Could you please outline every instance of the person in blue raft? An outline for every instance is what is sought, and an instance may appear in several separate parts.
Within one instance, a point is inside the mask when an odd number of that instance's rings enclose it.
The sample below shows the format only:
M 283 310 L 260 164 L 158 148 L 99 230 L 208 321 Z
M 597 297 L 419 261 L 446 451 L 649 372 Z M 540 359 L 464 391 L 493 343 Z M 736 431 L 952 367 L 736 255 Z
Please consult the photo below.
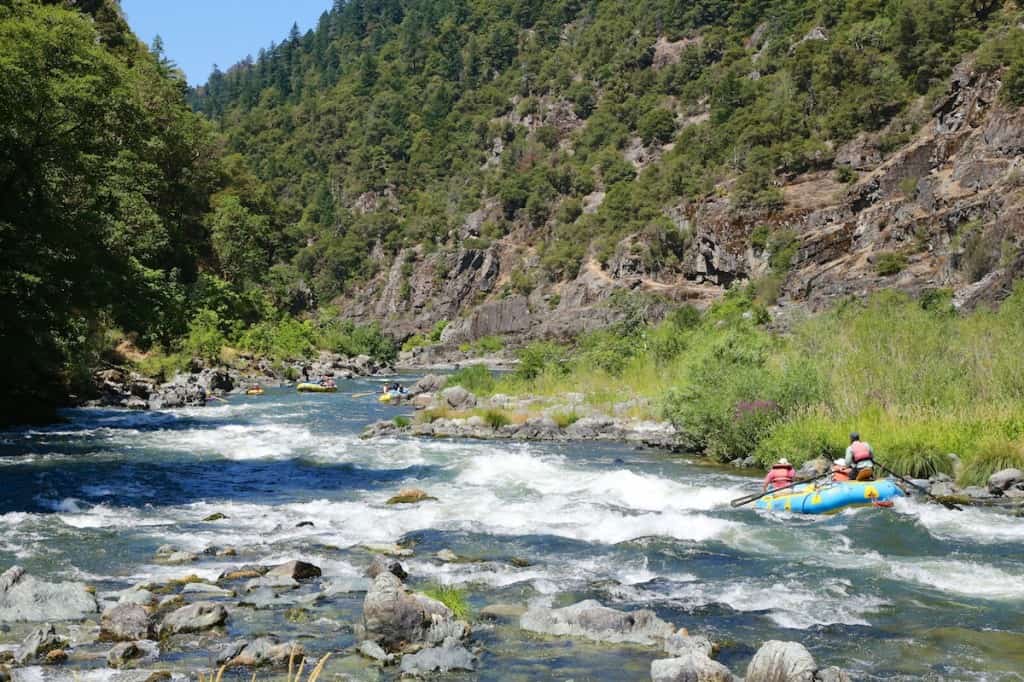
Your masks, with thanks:
M 850 434 L 851 444 L 846 448 L 844 463 L 851 471 L 851 479 L 857 481 L 869 481 L 874 480 L 874 451 L 870 444 L 861 440 L 859 432 L 854 432 Z

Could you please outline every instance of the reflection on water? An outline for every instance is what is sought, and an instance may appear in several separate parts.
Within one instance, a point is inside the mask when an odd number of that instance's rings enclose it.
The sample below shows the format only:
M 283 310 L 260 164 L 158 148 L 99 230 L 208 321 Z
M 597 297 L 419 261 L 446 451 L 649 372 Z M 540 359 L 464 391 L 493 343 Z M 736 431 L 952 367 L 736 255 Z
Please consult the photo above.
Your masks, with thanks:
M 1024 569 L 1019 560 L 1024 523 L 1007 515 L 974 509 L 959 513 L 902 499 L 892 511 L 866 509 L 826 518 L 772 516 L 729 506 L 728 501 L 755 488 L 755 480 L 624 446 L 393 440 L 363 442 L 357 435 L 366 422 L 395 415 L 370 397 L 358 400 L 346 395 L 298 395 L 281 388 L 261 397 L 233 397 L 229 404 L 161 413 L 76 410 L 63 425 L 0 434 L 0 569 L 17 562 L 41 577 L 88 580 L 104 595 L 142 580 L 165 580 L 191 573 L 212 579 L 231 566 L 304 558 L 322 567 L 327 596 L 311 606 L 316 586 L 304 587 L 315 618 L 305 623 L 286 622 L 281 611 L 236 611 L 232 633 L 268 632 L 302 637 L 313 654 L 352 644 L 349 625 L 359 617 L 362 594 L 349 592 L 371 558 L 360 544 L 404 542 L 415 546 L 416 555 L 406 562 L 415 583 L 451 582 L 466 587 L 476 608 L 494 602 L 565 604 L 592 597 L 619 608 L 654 608 L 660 616 L 724 643 L 720 659 L 739 673 L 762 640 L 802 640 L 822 665 L 838 664 L 860 679 L 1020 679 Z M 484 647 L 482 679 L 535 679 L 553 667 L 564 677 L 613 680 L 645 678 L 655 651 L 536 640 L 507 625 L 478 632 Z M 238 558 L 206 556 L 185 568 L 154 563 L 154 550 L 167 542 L 201 555 L 207 547 L 238 547 Z M 412 507 L 386 505 L 384 500 L 405 484 L 423 488 L 439 499 Z M 444 547 L 471 561 L 447 564 L 432 557 Z M 165 661 L 172 667 L 209 664 L 180 656 Z M 372 391 L 372 383 L 348 382 L 340 391 Z M 0 634 L 0 644 L 11 644 L 18 630 Z M 202 520 L 217 511 L 228 517 L 212 523 Z

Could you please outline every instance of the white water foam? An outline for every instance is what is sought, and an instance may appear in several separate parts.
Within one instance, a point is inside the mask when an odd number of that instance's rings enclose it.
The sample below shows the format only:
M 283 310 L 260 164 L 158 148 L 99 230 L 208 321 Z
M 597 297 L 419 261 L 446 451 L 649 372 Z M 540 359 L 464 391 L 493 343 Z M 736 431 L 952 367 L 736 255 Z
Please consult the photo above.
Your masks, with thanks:
M 1024 540 L 1024 523 L 1020 519 L 1004 514 L 964 506 L 963 511 L 950 510 L 935 504 L 924 504 L 900 498 L 896 505 L 897 512 L 912 517 L 934 537 L 941 539 L 967 541 L 988 544 L 1019 543 Z

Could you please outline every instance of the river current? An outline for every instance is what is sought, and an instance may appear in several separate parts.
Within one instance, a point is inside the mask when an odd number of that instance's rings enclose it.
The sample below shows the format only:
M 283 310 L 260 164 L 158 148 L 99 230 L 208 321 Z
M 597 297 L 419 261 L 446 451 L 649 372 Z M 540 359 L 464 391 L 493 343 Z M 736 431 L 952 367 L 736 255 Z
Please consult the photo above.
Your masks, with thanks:
M 352 392 L 376 390 L 373 381 L 343 382 L 337 395 L 299 395 L 285 388 L 202 408 L 146 413 L 90 409 L 70 410 L 60 426 L 0 432 L 0 572 L 16 562 L 41 579 L 86 581 L 103 596 L 140 582 L 192 575 L 213 579 L 235 565 L 305 559 L 324 569 L 317 601 L 303 592 L 293 596 L 313 614 L 307 619 L 285 618 L 285 610 L 234 609 L 228 630 L 235 636 L 269 633 L 300 640 L 313 656 L 356 644 L 351 626 L 359 617 L 365 582 L 360 576 L 372 557 L 361 544 L 402 542 L 415 548 L 415 555 L 404 560 L 412 585 L 453 584 L 465 589 L 475 610 L 494 603 L 565 605 L 590 597 L 619 609 L 651 608 L 662 618 L 722 644 L 718 659 L 740 674 L 762 641 L 776 639 L 804 642 L 821 666 L 838 664 L 859 680 L 1024 680 L 1024 519 L 978 508 L 958 512 L 913 500 L 899 500 L 893 510 L 861 509 L 827 517 L 784 516 L 730 507 L 729 500 L 757 489 L 760 481 L 662 452 L 617 445 L 358 439 L 364 424 L 401 413 Z M 475 626 L 474 637 L 483 647 L 479 672 L 452 679 L 521 680 L 648 680 L 650 661 L 665 655 L 651 649 L 530 636 L 511 624 Z M 200 555 L 208 547 L 237 546 L 239 557 L 202 556 L 194 565 L 170 566 L 156 562 L 155 549 L 169 543 Z M 210 668 L 207 653 L 178 651 L 164 656 L 156 666 L 182 671 Z M 384 503 L 403 486 L 417 486 L 439 499 L 411 506 Z M 433 557 L 442 548 L 475 560 L 448 564 Z M 0 633 L 0 645 L 14 645 L 26 631 L 18 627 Z M 339 670 L 376 680 L 351 658 Z M 204 522 L 214 512 L 228 518 Z

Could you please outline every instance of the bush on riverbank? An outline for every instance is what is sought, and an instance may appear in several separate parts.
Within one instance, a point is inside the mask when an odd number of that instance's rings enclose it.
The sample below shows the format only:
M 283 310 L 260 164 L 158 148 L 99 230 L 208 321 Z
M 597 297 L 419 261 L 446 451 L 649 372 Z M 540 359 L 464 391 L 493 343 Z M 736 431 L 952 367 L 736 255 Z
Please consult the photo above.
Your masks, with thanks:
M 764 465 L 784 455 L 798 464 L 818 456 L 841 457 L 851 430 L 858 430 L 874 445 L 880 461 L 900 473 L 921 476 L 939 472 L 959 474 L 962 483 L 977 483 L 999 468 L 1020 465 L 1024 444 L 1024 295 L 1022 285 L 998 308 L 958 316 L 940 296 L 923 296 L 918 302 L 896 292 L 881 292 L 865 301 L 848 301 L 829 312 L 798 322 L 789 334 L 780 337 L 765 330 L 766 312 L 754 302 L 752 292 L 736 290 L 701 316 L 675 314 L 657 326 L 614 338 L 607 330 L 580 340 L 575 348 L 536 343 L 522 350 L 520 370 L 496 385 L 498 392 L 557 397 L 569 392 L 583 392 L 590 404 L 607 412 L 633 398 L 648 398 L 656 407 L 640 416 L 669 418 L 695 448 L 724 462 L 753 454 Z M 965 465 L 956 473 L 949 453 L 958 453 Z

